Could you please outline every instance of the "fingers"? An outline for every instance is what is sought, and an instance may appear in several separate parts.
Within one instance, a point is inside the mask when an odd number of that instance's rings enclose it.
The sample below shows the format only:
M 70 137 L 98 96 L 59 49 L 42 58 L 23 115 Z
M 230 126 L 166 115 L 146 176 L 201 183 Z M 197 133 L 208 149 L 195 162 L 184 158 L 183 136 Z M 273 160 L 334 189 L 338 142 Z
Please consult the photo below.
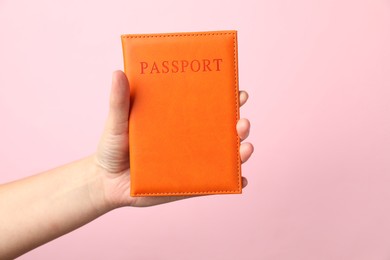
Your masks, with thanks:
M 236 125 L 236 127 L 237 133 L 241 140 L 242 141 L 246 139 L 249 135 L 250 131 L 250 121 L 247 119 L 246 119 L 242 118 L 244 119 L 239 119 L 239 120 Z
M 241 163 L 245 163 L 250 157 L 252 154 L 254 150 L 254 148 L 252 144 L 250 143 L 241 143 L 240 148 L 240 153 Z
M 248 181 L 247 180 L 245 177 L 242 177 L 242 188 L 244 188 L 248 185 Z
M 237 133 L 242 142 L 244 140 L 249 136 L 250 130 L 250 122 L 248 119 L 242 118 L 244 119 L 241 119 L 237 122 L 236 127 Z M 253 144 L 249 143 L 241 143 L 240 148 L 240 152 L 241 162 L 243 163 L 247 161 L 250 157 L 254 150 Z M 240 106 L 244 105 L 248 99 L 249 97 L 248 93 L 245 91 L 240 91 L 239 96 Z M 243 186 L 246 186 L 247 182 L 247 181 L 244 177 L 243 180 Z
M 237 123 L 236 127 L 239 138 L 240 137 L 241 141 L 245 140 L 249 135 L 250 131 L 250 121 L 247 119 L 240 119 Z M 254 149 L 252 144 L 250 143 L 242 143 L 240 146 L 240 152 L 241 162 L 243 163 L 247 161 L 250 157 L 253 152 Z M 248 93 L 245 91 L 240 91 L 239 95 L 240 107 L 244 105 L 247 101 L 249 97 Z M 244 177 L 242 177 L 242 188 L 245 188 L 248 184 L 248 180 Z
M 239 93 L 239 97 L 240 107 L 245 104 L 249 97 L 248 93 L 245 91 L 240 91 Z
M 130 91 L 127 78 L 125 74 L 121 71 L 114 71 L 112 78 L 112 84 L 110 98 L 110 105 L 108 122 L 108 126 L 110 129 L 112 134 L 119 134 L 127 132 L 128 127 L 128 123 L 130 100 Z
M 170 196 L 150 197 L 138 197 L 134 198 L 130 205 L 130 206 L 137 207 L 145 207 L 163 204 L 167 203 L 181 200 L 191 198 L 206 196 L 209 196 L 207 195 L 191 195 L 187 196 Z M 248 180 L 244 177 L 242 177 L 242 188 L 245 188 L 248 184 Z

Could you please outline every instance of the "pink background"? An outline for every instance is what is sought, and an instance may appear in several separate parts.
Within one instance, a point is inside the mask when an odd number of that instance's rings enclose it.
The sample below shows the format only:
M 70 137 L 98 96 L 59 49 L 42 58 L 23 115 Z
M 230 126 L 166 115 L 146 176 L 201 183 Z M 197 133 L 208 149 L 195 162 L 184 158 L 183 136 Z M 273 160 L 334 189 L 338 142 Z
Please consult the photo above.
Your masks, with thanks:
M 252 131 L 249 139 L 255 146 L 255 154 L 243 167 L 244 174 L 250 182 L 242 196 L 230 195 L 204 197 L 150 208 L 125 208 L 113 211 L 80 229 L 24 255 L 21 259 L 208 259 L 219 260 L 248 259 L 390 259 L 390 0 L 275 0 L 229 1 L 225 0 L 159 1 L 22 1 L 0 0 L 0 141 L 1 183 L 21 178 L 94 153 L 108 110 L 108 99 L 112 70 L 123 69 L 120 34 L 235 29 L 239 31 L 240 86 L 251 94 L 249 102 L 241 111 L 241 116 L 251 119 Z

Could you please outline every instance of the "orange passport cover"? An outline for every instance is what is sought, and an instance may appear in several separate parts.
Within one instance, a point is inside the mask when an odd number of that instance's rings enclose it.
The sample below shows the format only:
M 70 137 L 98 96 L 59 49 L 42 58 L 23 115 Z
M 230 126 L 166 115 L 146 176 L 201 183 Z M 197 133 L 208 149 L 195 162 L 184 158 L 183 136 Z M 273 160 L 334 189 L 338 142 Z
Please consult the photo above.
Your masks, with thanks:
M 131 196 L 161 196 L 240 193 L 242 189 L 241 176 L 241 165 L 239 153 L 240 140 L 237 134 L 236 125 L 239 117 L 237 49 L 237 31 L 215 31 L 209 32 L 169 33 L 157 34 L 137 34 L 121 35 L 122 42 L 125 72 L 129 81 L 131 106 L 129 124 Z

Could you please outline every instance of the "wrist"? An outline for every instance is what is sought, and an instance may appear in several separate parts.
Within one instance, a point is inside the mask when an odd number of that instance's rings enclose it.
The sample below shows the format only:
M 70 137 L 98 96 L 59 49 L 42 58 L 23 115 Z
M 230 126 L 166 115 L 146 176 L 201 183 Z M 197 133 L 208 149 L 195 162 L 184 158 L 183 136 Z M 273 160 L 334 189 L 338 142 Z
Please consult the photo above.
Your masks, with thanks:
M 86 158 L 87 164 L 88 165 L 87 176 L 86 178 L 89 197 L 91 204 L 99 215 L 102 215 L 118 207 L 109 200 L 105 190 L 105 184 L 104 180 L 105 176 L 105 171 L 97 162 L 95 154 L 94 154 Z

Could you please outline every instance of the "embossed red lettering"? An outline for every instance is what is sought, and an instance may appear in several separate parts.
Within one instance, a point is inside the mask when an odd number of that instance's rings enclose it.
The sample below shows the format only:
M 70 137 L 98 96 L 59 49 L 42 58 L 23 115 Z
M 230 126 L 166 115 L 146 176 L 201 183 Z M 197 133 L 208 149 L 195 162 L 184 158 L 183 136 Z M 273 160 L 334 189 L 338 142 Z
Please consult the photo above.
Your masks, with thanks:
M 212 61 L 216 62 L 216 69 L 217 67 L 216 71 L 220 71 L 220 62 L 222 62 L 222 59 L 215 59 Z
M 162 73 L 168 73 L 169 72 L 169 68 L 168 64 L 169 66 L 169 61 L 163 61 L 162 64 L 163 69 L 162 67 Z
M 199 60 L 194 60 L 192 61 L 190 66 L 192 71 L 194 72 L 198 72 L 199 71 L 201 66 L 200 67 L 200 63 Z
M 206 59 L 180 60 L 176 60 L 168 61 L 170 60 L 148 62 L 144 61 L 140 61 L 140 74 L 157 74 L 164 73 L 162 74 L 173 73 L 187 73 L 192 72 L 194 73 L 202 71 L 203 72 L 216 72 L 221 71 L 223 59 L 221 58 L 215 58 L 213 59 Z
M 187 60 L 181 60 L 181 70 L 182 68 L 181 72 L 185 72 L 185 68 L 187 68 L 189 64 Z
M 177 73 L 179 71 L 178 62 L 179 61 L 175 60 L 173 61 L 172 62 L 172 73 Z
M 203 71 L 208 71 L 212 71 L 210 67 L 210 65 L 211 61 L 208 59 L 203 59 Z M 207 67 L 207 70 L 206 69 Z
M 152 68 L 150 72 L 150 74 L 153 74 L 155 70 L 157 72 L 155 73 L 160 73 L 160 72 L 156 63 L 157 62 L 154 62 Z
M 144 70 L 148 67 L 148 63 L 146 62 L 140 62 L 141 66 L 141 74 L 144 74 Z

